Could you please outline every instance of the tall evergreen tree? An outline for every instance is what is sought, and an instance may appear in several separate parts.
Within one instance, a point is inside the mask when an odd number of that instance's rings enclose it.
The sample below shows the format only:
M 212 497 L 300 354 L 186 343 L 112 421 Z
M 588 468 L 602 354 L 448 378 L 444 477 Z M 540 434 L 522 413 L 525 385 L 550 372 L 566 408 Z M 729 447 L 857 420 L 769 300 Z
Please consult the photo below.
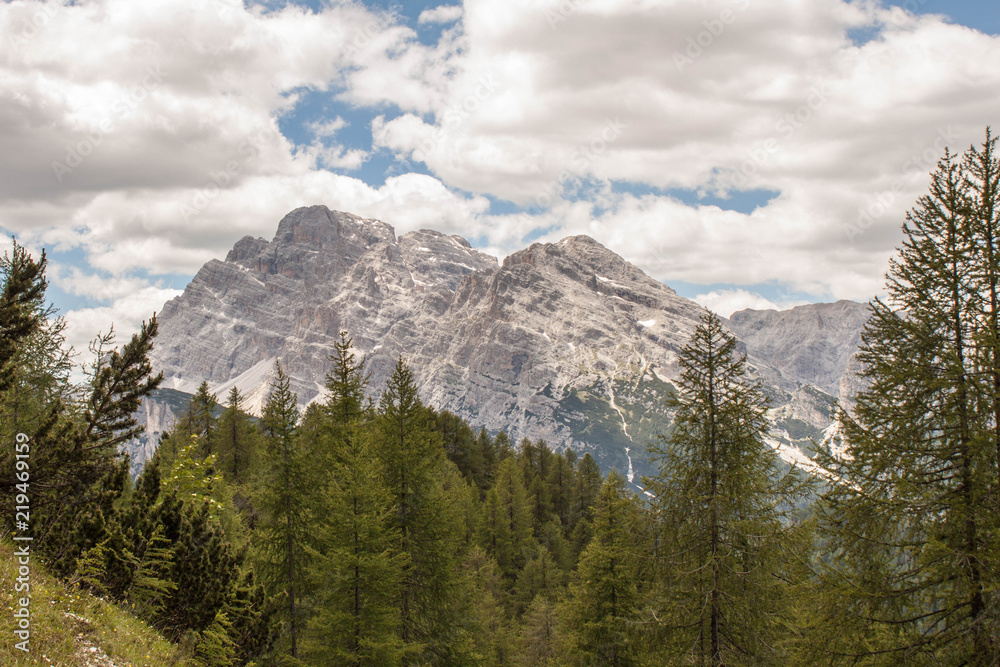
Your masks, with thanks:
M 533 546 L 532 533 L 532 516 L 522 471 L 515 459 L 509 457 L 500 464 L 495 484 L 490 490 L 484 503 L 482 524 L 483 538 L 482 543 L 488 554 L 494 558 L 507 581 L 512 584 L 518 572 L 522 569 Z
M 717 315 L 705 314 L 687 346 L 678 354 L 681 371 L 678 394 L 669 399 L 676 412 L 673 431 L 651 446 L 651 460 L 660 466 L 658 475 L 643 482 L 656 497 L 654 506 L 662 527 L 662 553 L 666 578 L 663 622 L 675 629 L 677 651 L 713 665 L 742 664 L 751 656 L 761 664 L 782 664 L 780 629 L 789 589 L 783 582 L 783 565 L 791 555 L 792 530 L 786 526 L 788 511 L 806 489 L 794 470 L 782 476 L 776 452 L 766 444 L 765 401 L 758 384 L 746 380 L 744 358 L 736 356 L 736 339 L 725 331 Z
M 853 624 L 854 632 L 831 643 L 830 651 L 895 664 L 905 661 L 945 664 L 986 664 L 984 656 L 1000 655 L 994 597 L 1000 577 L 997 561 L 998 517 L 996 504 L 997 468 L 994 339 L 995 228 L 996 168 L 989 136 L 984 150 L 969 154 L 964 165 L 977 171 L 966 175 L 958 158 L 947 151 L 932 175 L 930 190 L 907 214 L 903 244 L 887 275 L 887 300 L 875 299 L 859 353 L 869 388 L 858 396 L 853 412 L 840 414 L 850 455 L 841 457 L 825 453 L 825 465 L 839 480 L 824 497 L 825 536 L 837 558 L 828 573 L 828 585 L 838 587 L 846 614 L 836 620 L 843 628 Z
M 217 419 L 215 413 L 218 406 L 218 399 L 216 395 L 210 392 L 208 382 L 203 380 L 189 404 L 188 414 L 191 432 L 198 436 L 202 456 L 207 456 L 215 453 L 218 436 Z
M 980 302 L 978 307 L 980 323 L 975 340 L 977 373 L 975 378 L 980 384 L 986 398 L 980 409 L 992 423 L 991 439 L 996 458 L 1000 463 L 1000 156 L 997 152 L 997 139 L 987 127 L 984 142 L 978 147 L 972 145 L 963 158 L 963 172 L 967 181 L 970 207 L 969 218 L 975 253 L 970 257 L 973 261 L 972 280 L 978 287 Z M 994 494 L 995 507 L 1000 507 L 1000 494 Z
M 218 452 L 222 469 L 233 484 L 240 485 L 246 482 L 249 478 L 254 456 L 257 450 L 256 433 L 250 417 L 244 410 L 244 397 L 234 384 L 228 395 L 227 405 L 219 420 L 217 431 L 218 443 Z
M 256 571 L 268 590 L 284 597 L 283 619 L 287 625 L 288 651 L 293 658 L 298 658 L 298 642 L 301 626 L 301 598 L 305 591 L 304 575 L 308 567 L 308 549 L 315 547 L 314 527 L 316 518 L 309 500 L 315 481 L 310 462 L 302 448 L 297 426 L 299 415 L 296 395 L 290 390 L 290 380 L 276 361 L 275 375 L 260 424 L 264 441 L 259 477 L 254 501 L 259 513 L 256 535 Z
M 462 537 L 460 498 L 464 496 L 464 483 L 452 464 L 445 457 L 440 435 L 432 427 L 432 414 L 420 401 L 412 373 L 401 357 L 380 399 L 378 414 L 375 424 L 376 449 L 393 510 L 397 537 L 395 553 L 406 556 L 402 569 L 398 600 L 401 640 L 413 651 L 421 652 L 427 661 L 447 654 L 450 645 L 448 634 L 452 627 L 457 565 Z
M 399 594 L 401 573 L 409 554 L 392 551 L 399 540 L 392 499 L 384 483 L 369 435 L 364 430 L 372 416 L 365 392 L 367 378 L 363 373 L 364 360 L 355 361 L 351 339 L 342 331 L 333 360 L 333 368 L 327 378 L 327 400 L 323 409 L 325 431 L 319 433 L 328 456 L 327 477 L 321 493 L 322 519 L 319 525 L 319 549 L 313 564 L 313 579 L 316 583 L 315 612 L 309 626 L 310 638 L 307 655 L 340 665 L 388 666 L 399 664 L 403 647 L 398 637 L 399 611 L 395 604 Z
M 580 664 L 597 664 L 619 667 L 641 664 L 640 648 L 635 636 L 641 601 L 637 583 L 641 548 L 634 537 L 640 522 L 639 507 L 625 490 L 625 479 L 613 470 L 602 486 L 594 507 L 594 537 L 582 554 L 574 582 L 570 585 L 569 596 L 564 611 L 567 627 L 572 628 L 572 642 Z

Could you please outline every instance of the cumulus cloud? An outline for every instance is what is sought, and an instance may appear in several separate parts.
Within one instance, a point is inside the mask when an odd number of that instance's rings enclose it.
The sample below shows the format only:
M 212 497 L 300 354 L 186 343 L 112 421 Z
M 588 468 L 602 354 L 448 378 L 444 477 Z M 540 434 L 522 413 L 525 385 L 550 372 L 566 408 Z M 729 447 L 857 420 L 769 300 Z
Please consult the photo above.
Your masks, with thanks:
M 823 296 L 866 298 L 881 287 L 885 263 L 897 241 L 904 212 L 925 189 L 928 175 L 947 144 L 957 151 L 978 140 L 1000 104 L 1000 73 L 988 63 L 1000 57 L 1000 39 L 930 16 L 919 17 L 872 3 L 788 0 L 637 3 L 623 0 L 588 3 L 518 0 L 501 5 L 484 0 L 465 2 L 464 31 L 469 51 L 434 115 L 406 113 L 373 124 L 374 143 L 425 165 L 447 185 L 555 212 L 559 223 L 550 236 L 588 232 L 663 279 L 751 284 L 772 279 Z M 770 190 L 780 195 L 749 215 L 679 202 L 668 194 L 673 188 L 721 195 L 750 190 Z M 598 185 L 599 206 L 580 208 L 562 200 L 579 184 Z M 649 185 L 665 194 L 642 197 L 629 196 L 627 184 Z M 861 45 L 851 41 L 848 30 L 871 29 L 875 38 Z
M 67 345 L 71 345 L 78 351 L 86 351 L 90 343 L 100 333 L 107 333 L 114 327 L 118 344 L 126 342 L 133 332 L 138 331 L 143 321 L 148 321 L 154 313 L 160 311 L 166 302 L 182 293 L 178 290 L 147 286 L 134 292 L 115 298 L 110 305 L 72 310 L 65 313 L 66 327 L 65 333 Z
M 456 21 L 462 17 L 463 11 L 461 5 L 443 5 L 422 11 L 418 19 L 418 23 L 423 24 L 450 23 Z
M 766 310 L 783 310 L 808 303 L 800 300 L 786 301 L 777 303 L 758 294 L 742 289 L 733 289 L 729 290 L 717 290 L 695 296 L 693 300 L 722 316 L 728 318 L 734 313 L 743 309 Z
M 398 16 L 349 0 L 326 3 L 316 12 L 290 4 L 273 10 L 232 0 L 95 0 L 85 3 L 21 0 L 0 4 L 0 225 L 33 244 L 82 249 L 92 269 L 115 276 L 105 289 L 82 281 L 80 287 L 118 303 L 133 270 L 189 274 L 245 234 L 270 238 L 280 217 L 295 207 L 318 203 L 387 221 L 401 232 L 425 226 L 481 240 L 496 254 L 507 254 L 544 228 L 546 240 L 587 233 L 661 280 L 746 285 L 771 282 L 826 298 L 866 298 L 878 290 L 905 211 L 926 188 L 928 175 L 946 144 L 958 150 L 979 139 L 1000 106 L 1000 38 L 872 2 L 833 0 L 597 0 L 580 4 L 551 0 L 471 0 L 422 12 L 417 24 L 445 26 L 437 44 L 427 45 Z M 345 109 L 370 111 L 370 127 L 348 126 L 344 111 L 306 126 L 307 140 L 296 145 L 281 131 L 302 99 L 317 91 Z M 770 190 L 778 195 L 752 212 L 741 213 L 679 197 L 679 191 L 725 196 L 748 190 Z M 377 185 L 352 176 L 377 154 L 397 158 Z M 523 214 L 491 215 L 488 196 L 527 207 Z M 343 133 L 371 130 L 371 151 L 343 140 Z M 874 37 L 858 44 L 848 34 L 860 28 Z M 88 313 L 129 312 L 124 302 Z
M 317 142 L 297 147 L 280 131 L 278 119 L 294 108 L 304 91 L 327 91 L 353 103 L 396 103 L 407 109 L 425 109 L 448 76 L 436 77 L 445 62 L 391 15 L 348 1 L 331 3 L 317 13 L 291 4 L 274 11 L 225 0 L 150 0 L 139 5 L 122 0 L 70 4 L 25 0 L 0 5 L 0 39 L 13 47 L 0 50 L 0 227 L 30 242 L 83 249 L 92 267 L 118 276 L 139 267 L 154 273 L 192 273 L 204 262 L 223 253 L 242 234 L 269 236 L 282 215 L 298 205 L 324 203 L 360 213 L 374 208 L 393 216 L 398 182 L 376 188 L 324 169 L 357 170 L 370 152 L 331 141 L 348 124 L 340 117 L 310 125 Z M 440 215 L 453 220 L 452 204 L 481 211 L 481 201 L 454 194 L 443 204 L 441 182 L 435 180 L 426 200 L 407 190 L 407 204 L 423 212 L 401 211 L 398 223 L 405 227 L 410 217 L 429 218 L 433 207 L 446 206 Z

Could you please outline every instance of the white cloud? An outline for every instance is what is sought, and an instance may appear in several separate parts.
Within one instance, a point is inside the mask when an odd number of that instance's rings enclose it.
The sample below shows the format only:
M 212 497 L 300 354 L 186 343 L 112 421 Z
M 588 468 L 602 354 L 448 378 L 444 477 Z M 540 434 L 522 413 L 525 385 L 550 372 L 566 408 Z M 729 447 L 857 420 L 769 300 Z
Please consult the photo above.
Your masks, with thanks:
M 977 140 L 1000 106 L 1000 39 L 930 17 L 840 0 L 594 0 L 581 4 L 552 0 L 472 0 L 423 12 L 419 23 L 448 23 L 438 44 L 428 47 L 396 17 L 349 0 L 327 3 L 318 13 L 291 5 L 272 11 L 231 0 L 100 0 L 73 4 L 20 0 L 0 7 L 0 226 L 31 243 L 83 249 L 92 267 L 116 276 L 107 286 L 79 287 L 115 299 L 133 269 L 189 274 L 245 234 L 270 237 L 279 219 L 294 207 L 318 203 L 385 220 L 402 232 L 422 226 L 479 239 L 500 256 L 517 248 L 532 229 L 551 229 L 546 239 L 586 232 L 662 280 L 749 285 L 768 282 L 834 298 L 866 298 L 878 290 L 905 211 L 926 188 L 927 176 L 945 143 L 959 150 Z M 316 141 L 295 147 L 278 129 L 305 91 L 324 91 L 343 104 L 371 109 L 372 151 L 341 140 L 348 125 L 341 116 L 308 125 Z M 662 193 L 676 187 L 722 195 L 735 186 L 773 190 L 780 196 L 749 214 L 689 204 Z M 323 169 L 356 170 L 380 150 L 401 156 L 380 187 Z M 489 216 L 486 194 L 537 207 L 530 214 Z M 846 37 L 848 28 L 874 28 L 877 37 L 859 47 Z M 565 192 L 584 183 L 590 201 L 568 202 Z M 655 194 L 621 194 L 611 186 L 631 182 Z M 431 175 L 408 173 L 407 160 L 424 163 Z
M 110 277 L 97 274 L 87 274 L 78 267 L 64 265 L 51 261 L 48 265 L 47 277 L 53 285 L 70 294 L 92 298 L 102 301 L 115 299 L 136 293 L 149 286 L 148 281 L 133 277 L 114 276 Z
M 318 137 L 331 137 L 336 135 L 342 129 L 347 126 L 347 122 L 339 116 L 333 119 L 325 122 L 315 122 L 309 123 L 308 127 Z
M 422 11 L 418 19 L 418 24 L 450 23 L 456 21 L 462 17 L 463 11 L 461 5 L 443 5 Z
M 808 303 L 800 300 L 784 301 L 777 303 L 758 294 L 742 289 L 730 289 L 713 291 L 695 296 L 693 300 L 711 310 L 724 317 L 729 318 L 734 312 L 745 309 L 764 310 L 783 310 Z
M 67 325 L 65 332 L 67 345 L 71 345 L 78 351 L 86 352 L 91 341 L 100 333 L 108 333 L 113 324 L 119 346 L 127 341 L 132 334 L 138 331 L 143 321 L 148 321 L 154 312 L 159 312 L 167 301 L 181 294 L 179 290 L 168 289 L 147 286 L 128 294 L 115 298 L 111 305 L 91 308 L 84 308 L 65 312 L 65 318 Z

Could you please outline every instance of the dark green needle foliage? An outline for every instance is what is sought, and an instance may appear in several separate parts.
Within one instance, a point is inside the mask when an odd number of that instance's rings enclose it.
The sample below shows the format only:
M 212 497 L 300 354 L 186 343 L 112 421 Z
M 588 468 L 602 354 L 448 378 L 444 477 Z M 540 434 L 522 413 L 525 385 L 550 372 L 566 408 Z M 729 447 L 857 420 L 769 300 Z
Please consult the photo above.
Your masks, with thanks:
M 791 586 L 787 584 L 786 567 L 794 559 L 797 526 L 789 524 L 788 510 L 805 493 L 804 482 L 794 470 L 781 475 L 777 454 L 766 442 L 765 400 L 758 385 L 746 378 L 745 359 L 737 354 L 735 338 L 724 329 L 717 315 L 705 314 L 687 346 L 680 353 L 681 376 L 678 394 L 669 399 L 677 409 L 672 432 L 650 448 L 652 459 L 659 467 L 658 475 L 643 482 L 656 497 L 653 504 L 661 534 L 658 554 L 662 597 L 656 617 L 667 632 L 673 662 L 716 665 L 763 664 L 788 665 L 788 657 L 782 653 L 782 630 L 788 621 Z
M 876 664 L 990 664 L 1000 652 L 996 607 L 998 582 L 998 462 L 997 297 L 997 162 L 994 139 L 988 134 L 982 148 L 970 148 L 963 159 L 946 152 L 932 176 L 930 189 L 907 214 L 902 245 L 887 274 L 887 299 L 875 299 L 859 353 L 867 386 L 851 411 L 840 414 L 850 455 L 825 454 L 825 464 L 839 480 L 823 498 L 824 537 L 834 557 L 826 571 L 826 588 L 837 593 L 830 621 L 848 632 L 831 635 L 827 652 Z

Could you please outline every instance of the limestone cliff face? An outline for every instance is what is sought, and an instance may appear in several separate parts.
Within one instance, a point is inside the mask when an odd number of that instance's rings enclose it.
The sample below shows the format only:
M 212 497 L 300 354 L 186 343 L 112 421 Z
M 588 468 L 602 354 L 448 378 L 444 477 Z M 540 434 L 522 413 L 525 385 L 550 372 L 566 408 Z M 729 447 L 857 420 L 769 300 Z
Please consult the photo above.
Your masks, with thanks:
M 767 310 L 745 310 L 734 313 L 729 320 L 729 327 L 743 341 L 752 355 L 794 381 L 812 384 L 843 401 L 849 400 L 857 388 L 851 370 L 856 364 L 852 358 L 860 342 L 861 331 L 870 314 L 868 305 L 852 301 L 843 300 L 835 303 L 810 304 L 783 311 Z
M 237 243 L 225 260 L 206 263 L 182 295 L 164 306 L 153 363 L 166 374 L 165 387 L 191 392 L 205 379 L 221 399 L 232 385 L 238 386 L 258 414 L 264 403 L 276 360 L 286 370 L 302 404 L 321 397 L 338 331 L 347 330 L 372 375 L 371 388 L 380 391 L 401 354 L 414 371 L 424 401 L 437 409 L 453 411 L 476 426 L 506 430 L 512 438 L 543 438 L 553 446 L 591 450 L 605 467 L 614 466 L 634 477 L 647 471 L 644 444 L 668 427 L 670 415 L 662 403 L 678 373 L 676 358 L 705 311 L 588 237 L 578 236 L 547 244 L 538 243 L 507 257 L 501 265 L 460 238 L 422 229 L 397 238 L 392 228 L 383 222 L 315 206 L 295 210 L 281 220 L 273 240 L 247 237 Z M 768 387 L 779 419 L 794 420 L 793 431 L 815 435 L 829 424 L 829 405 L 843 371 L 840 359 L 855 342 L 840 340 L 858 319 L 850 305 L 834 304 L 805 344 L 791 340 L 818 317 L 797 312 L 791 321 L 772 314 L 735 314 L 730 325 L 744 339 L 753 371 Z M 784 427 L 782 437 L 793 447 L 797 438 Z M 809 383 L 825 391 L 801 391 Z

